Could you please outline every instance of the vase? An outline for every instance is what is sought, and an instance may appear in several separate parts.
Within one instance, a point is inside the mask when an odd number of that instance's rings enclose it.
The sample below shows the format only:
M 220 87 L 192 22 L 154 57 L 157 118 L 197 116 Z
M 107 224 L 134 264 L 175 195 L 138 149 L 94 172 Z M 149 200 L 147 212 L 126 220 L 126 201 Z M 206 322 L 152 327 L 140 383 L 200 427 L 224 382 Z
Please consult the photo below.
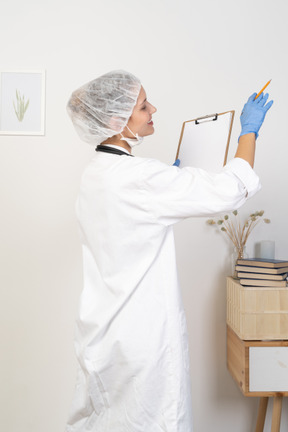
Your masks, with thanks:
M 240 246 L 242 247 L 234 247 L 232 254 L 231 261 L 231 273 L 233 278 L 238 279 L 237 274 L 236 268 L 237 260 L 239 259 L 243 259 L 248 258 L 246 251 L 246 247 L 244 246 Z

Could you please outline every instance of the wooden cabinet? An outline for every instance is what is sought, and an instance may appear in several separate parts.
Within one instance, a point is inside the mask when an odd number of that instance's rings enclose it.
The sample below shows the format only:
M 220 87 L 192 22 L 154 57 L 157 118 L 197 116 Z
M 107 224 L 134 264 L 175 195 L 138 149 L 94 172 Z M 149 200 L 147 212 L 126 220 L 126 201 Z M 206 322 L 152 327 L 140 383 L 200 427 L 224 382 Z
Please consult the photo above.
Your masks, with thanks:
M 244 396 L 253 397 L 260 397 L 257 421 L 255 432 L 263 432 L 269 397 L 273 397 L 273 406 L 271 432 L 280 432 L 282 404 L 283 397 L 288 396 L 288 288 L 281 289 L 242 287 L 238 281 L 230 277 L 227 281 L 227 366 L 231 375 L 239 387 Z

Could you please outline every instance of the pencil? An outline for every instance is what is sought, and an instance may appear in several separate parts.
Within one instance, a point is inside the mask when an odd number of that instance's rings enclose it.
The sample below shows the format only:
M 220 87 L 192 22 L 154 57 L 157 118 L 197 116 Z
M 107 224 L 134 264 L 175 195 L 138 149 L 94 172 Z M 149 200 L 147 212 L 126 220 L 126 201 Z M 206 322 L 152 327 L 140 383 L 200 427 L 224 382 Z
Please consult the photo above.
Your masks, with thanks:
M 254 100 L 258 98 L 260 95 L 266 88 L 270 83 L 272 79 L 268 81 L 265 85 L 256 96 Z

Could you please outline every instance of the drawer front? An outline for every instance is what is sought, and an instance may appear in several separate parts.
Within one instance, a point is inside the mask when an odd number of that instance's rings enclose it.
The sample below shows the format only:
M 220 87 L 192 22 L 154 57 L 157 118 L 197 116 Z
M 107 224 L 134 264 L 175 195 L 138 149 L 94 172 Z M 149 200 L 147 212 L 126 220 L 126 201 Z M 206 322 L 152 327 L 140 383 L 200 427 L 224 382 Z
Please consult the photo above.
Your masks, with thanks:
M 288 391 L 288 347 L 249 347 L 249 392 L 265 392 L 270 391 L 281 392 Z

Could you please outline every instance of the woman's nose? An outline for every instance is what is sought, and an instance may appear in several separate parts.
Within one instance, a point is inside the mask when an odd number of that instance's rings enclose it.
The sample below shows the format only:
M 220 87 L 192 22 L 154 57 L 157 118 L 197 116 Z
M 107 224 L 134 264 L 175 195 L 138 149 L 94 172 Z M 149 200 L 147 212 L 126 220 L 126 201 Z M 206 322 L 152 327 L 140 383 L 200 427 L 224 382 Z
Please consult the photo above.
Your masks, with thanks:
M 156 106 L 155 108 L 152 104 L 151 107 L 151 113 L 153 114 L 157 111 Z

